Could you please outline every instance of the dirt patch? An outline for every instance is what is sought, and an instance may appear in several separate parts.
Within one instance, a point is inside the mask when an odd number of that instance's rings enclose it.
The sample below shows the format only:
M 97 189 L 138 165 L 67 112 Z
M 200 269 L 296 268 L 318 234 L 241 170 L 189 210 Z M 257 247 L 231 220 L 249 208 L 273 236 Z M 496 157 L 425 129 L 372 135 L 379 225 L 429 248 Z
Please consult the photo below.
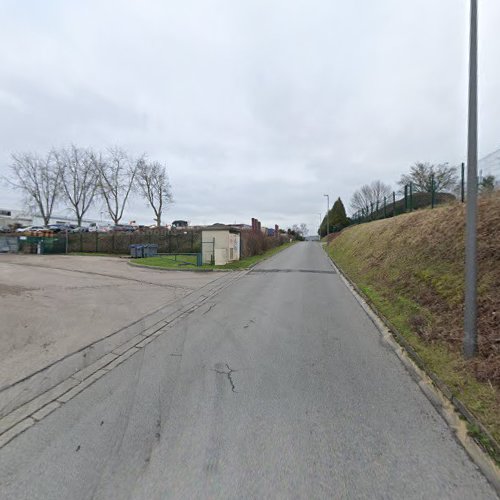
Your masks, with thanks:
M 16 285 L 0 283 L 0 296 L 16 295 L 20 295 L 24 293 L 30 291 L 35 289 L 33 288 L 28 288 Z

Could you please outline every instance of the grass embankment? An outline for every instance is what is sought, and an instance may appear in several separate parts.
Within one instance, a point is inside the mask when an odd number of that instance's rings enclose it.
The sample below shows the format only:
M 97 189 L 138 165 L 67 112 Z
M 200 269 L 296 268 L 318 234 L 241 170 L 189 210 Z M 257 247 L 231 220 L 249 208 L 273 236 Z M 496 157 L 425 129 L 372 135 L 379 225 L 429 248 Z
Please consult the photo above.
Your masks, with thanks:
M 294 242 L 290 243 L 286 243 L 280 246 L 270 249 L 262 254 L 249 257 L 223 265 L 218 266 L 212 265 L 205 265 L 198 267 L 196 265 L 196 255 L 179 255 L 176 260 L 171 256 L 162 256 L 134 259 L 133 263 L 167 269 L 206 270 L 226 270 L 245 269 L 250 267 L 265 259 L 270 257 L 294 244 Z
M 479 272 L 478 295 L 478 322 L 479 356 L 474 360 L 466 362 L 462 356 L 464 288 L 464 206 L 457 203 L 432 210 L 428 209 L 348 228 L 328 245 L 329 254 L 340 268 L 353 280 L 372 302 L 382 315 L 386 317 L 410 343 L 426 364 L 476 416 L 499 443 L 500 439 L 500 216 L 500 192 L 480 200 L 478 234 L 478 260 Z

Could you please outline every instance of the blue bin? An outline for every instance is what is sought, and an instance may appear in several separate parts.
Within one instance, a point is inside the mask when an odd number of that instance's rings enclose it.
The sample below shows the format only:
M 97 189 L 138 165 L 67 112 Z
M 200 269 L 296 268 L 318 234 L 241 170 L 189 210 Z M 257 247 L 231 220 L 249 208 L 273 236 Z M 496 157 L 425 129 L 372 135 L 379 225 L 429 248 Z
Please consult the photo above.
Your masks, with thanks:
M 139 244 L 129 245 L 130 250 L 130 254 L 132 258 L 140 258 L 144 257 L 144 245 Z

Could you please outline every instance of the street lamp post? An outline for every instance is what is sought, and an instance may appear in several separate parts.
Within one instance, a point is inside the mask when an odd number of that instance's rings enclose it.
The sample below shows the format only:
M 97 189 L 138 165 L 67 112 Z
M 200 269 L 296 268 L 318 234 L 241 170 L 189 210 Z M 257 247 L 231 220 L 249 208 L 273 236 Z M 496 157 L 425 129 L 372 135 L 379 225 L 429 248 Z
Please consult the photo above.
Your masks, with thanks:
M 327 199 L 327 203 L 326 222 L 326 230 L 327 240 L 328 242 L 329 230 L 329 196 L 328 194 L 324 194 L 324 195 Z
M 467 180 L 466 215 L 465 282 L 464 334 L 463 352 L 466 359 L 470 359 L 476 355 L 478 346 L 477 341 L 477 187 L 477 74 L 477 0 L 471 0 L 470 23 L 470 42 L 468 129 Z

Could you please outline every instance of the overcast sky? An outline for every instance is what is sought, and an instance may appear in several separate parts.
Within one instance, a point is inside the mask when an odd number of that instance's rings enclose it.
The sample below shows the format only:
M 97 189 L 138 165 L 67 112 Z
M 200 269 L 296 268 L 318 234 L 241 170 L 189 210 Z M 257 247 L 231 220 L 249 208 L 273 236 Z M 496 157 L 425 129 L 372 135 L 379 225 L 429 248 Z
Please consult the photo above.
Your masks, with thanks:
M 327 205 L 323 193 L 329 193 L 331 202 L 340 195 L 347 209 L 352 192 L 364 183 L 377 179 L 393 185 L 415 160 L 458 163 L 466 157 L 468 0 L 348 0 L 184 0 L 180 1 L 34 0 L 0 0 L 0 174 L 7 174 L 10 154 L 17 151 L 41 151 L 73 143 L 98 149 L 117 144 L 136 154 L 147 152 L 150 158 L 167 164 L 175 199 L 165 216 L 166 221 L 183 218 L 193 223 L 246 222 L 256 216 L 264 225 L 306 223 L 314 231 Z M 500 148 L 500 1 L 484 0 L 480 2 L 480 155 Z M 133 199 L 123 219 L 152 224 L 152 214 L 141 199 Z M 2 185 L 0 203 L 1 208 L 22 208 L 21 196 Z

